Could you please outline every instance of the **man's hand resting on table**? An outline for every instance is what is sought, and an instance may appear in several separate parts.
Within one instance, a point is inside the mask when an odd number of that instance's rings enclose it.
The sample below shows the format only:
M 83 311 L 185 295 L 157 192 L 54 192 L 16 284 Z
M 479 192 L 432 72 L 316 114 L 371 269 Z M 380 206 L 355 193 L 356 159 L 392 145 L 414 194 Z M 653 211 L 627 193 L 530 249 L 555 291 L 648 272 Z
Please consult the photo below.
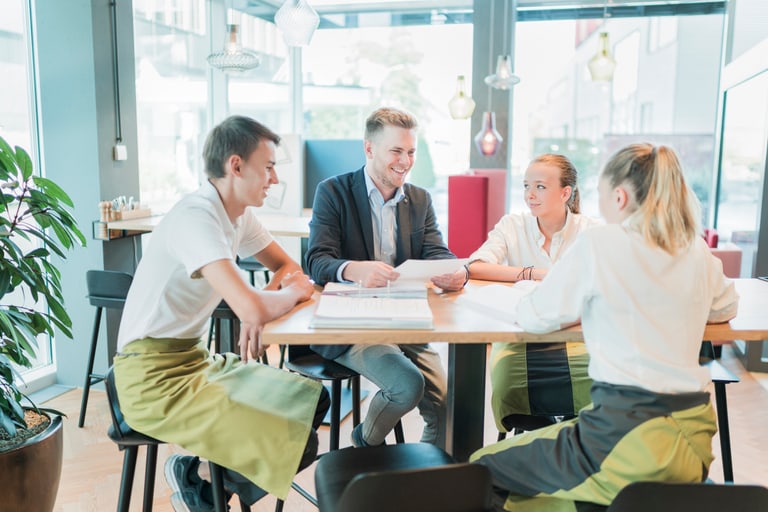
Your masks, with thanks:
M 383 262 L 377 261 L 352 261 L 344 268 L 342 276 L 344 280 L 353 282 L 359 284 L 363 287 L 386 287 L 388 283 L 391 283 L 397 280 L 400 274 L 391 266 Z

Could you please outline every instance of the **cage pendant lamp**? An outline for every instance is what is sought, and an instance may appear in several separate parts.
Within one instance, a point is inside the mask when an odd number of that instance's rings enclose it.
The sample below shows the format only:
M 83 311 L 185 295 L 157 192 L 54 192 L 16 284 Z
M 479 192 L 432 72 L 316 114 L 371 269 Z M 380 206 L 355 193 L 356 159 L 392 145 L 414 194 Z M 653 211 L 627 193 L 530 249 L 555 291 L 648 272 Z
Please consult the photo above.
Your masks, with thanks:
M 277 11 L 274 18 L 275 24 L 282 34 L 285 42 L 288 46 L 299 47 L 305 47 L 309 45 L 315 30 L 319 27 L 320 18 L 318 14 L 309 4 L 306 0 L 286 0 L 283 4 Z
M 608 82 L 612 80 L 614 72 L 616 66 L 616 62 L 610 52 L 610 46 L 607 32 L 601 32 L 599 35 L 599 46 L 597 54 L 592 57 L 588 63 L 588 67 L 593 81 L 603 81 Z
M 450 116 L 454 119 L 466 119 L 472 116 L 476 105 L 474 100 L 466 94 L 465 82 L 465 78 L 462 74 L 457 77 L 457 89 L 455 95 L 450 100 L 448 105 Z
M 227 73 L 240 73 L 257 67 L 261 64 L 259 56 L 250 51 L 243 49 L 239 41 L 238 30 L 238 24 L 228 24 L 228 36 L 223 50 L 211 54 L 207 57 L 207 61 L 210 65 Z

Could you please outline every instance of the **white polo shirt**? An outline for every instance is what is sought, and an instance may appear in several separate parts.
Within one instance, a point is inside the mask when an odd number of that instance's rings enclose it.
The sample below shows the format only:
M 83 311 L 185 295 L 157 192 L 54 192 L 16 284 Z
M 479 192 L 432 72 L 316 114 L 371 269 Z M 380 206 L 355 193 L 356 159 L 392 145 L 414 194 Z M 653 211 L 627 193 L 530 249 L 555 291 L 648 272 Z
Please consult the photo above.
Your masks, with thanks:
M 149 337 L 187 339 L 205 336 L 211 314 L 222 298 L 198 272 L 203 266 L 218 260 L 252 256 L 264 249 L 273 241 L 271 234 L 262 226 L 250 208 L 233 224 L 229 219 L 216 189 L 206 181 L 197 191 L 185 197 L 174 206 L 153 232 L 151 241 L 139 264 L 123 311 L 118 338 L 118 352 L 131 341 Z

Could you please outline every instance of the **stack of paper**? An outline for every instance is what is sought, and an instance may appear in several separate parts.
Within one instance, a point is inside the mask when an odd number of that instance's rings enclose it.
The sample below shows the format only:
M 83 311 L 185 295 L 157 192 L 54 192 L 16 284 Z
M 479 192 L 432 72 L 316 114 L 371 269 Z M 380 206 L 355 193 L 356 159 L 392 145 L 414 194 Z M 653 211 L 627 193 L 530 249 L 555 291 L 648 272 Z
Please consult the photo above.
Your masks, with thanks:
M 497 319 L 511 323 L 516 323 L 515 315 L 518 303 L 522 297 L 534 289 L 538 282 L 534 281 L 519 281 L 511 286 L 503 284 L 493 284 L 473 287 L 465 289 L 463 294 L 457 298 L 456 302 L 492 316 Z
M 386 287 L 366 288 L 354 284 L 334 283 L 326 284 L 313 318 L 310 322 L 310 327 L 314 328 L 433 329 L 433 317 L 427 298 L 427 284 L 432 276 L 458 271 L 466 263 L 466 259 L 447 259 L 445 260 L 408 260 L 394 269 L 401 275 L 397 280 L 389 283 Z
M 310 324 L 311 328 L 352 328 L 419 329 L 433 329 L 433 316 L 426 297 L 422 298 L 398 298 L 370 296 L 340 295 L 323 294 Z

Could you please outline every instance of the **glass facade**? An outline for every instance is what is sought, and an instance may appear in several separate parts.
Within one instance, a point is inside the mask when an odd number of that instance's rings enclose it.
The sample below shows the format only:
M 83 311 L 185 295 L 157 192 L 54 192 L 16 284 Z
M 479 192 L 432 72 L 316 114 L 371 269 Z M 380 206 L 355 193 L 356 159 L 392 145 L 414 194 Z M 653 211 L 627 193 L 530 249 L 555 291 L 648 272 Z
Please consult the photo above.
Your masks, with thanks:
M 24 0 L 4 0 L 0 20 L 0 76 L 2 76 L 2 92 L 0 96 L 0 134 L 10 145 L 23 147 L 30 155 L 37 171 L 40 169 L 37 147 L 37 137 L 34 67 L 32 63 L 31 36 L 28 8 L 28 2 Z M 35 359 L 29 372 L 52 364 L 51 340 L 49 336 L 39 336 Z M 0 297 L 0 301 L 7 301 L 19 305 L 26 297 L 17 291 L 13 296 Z M 29 241 L 19 238 L 14 241 L 25 250 L 33 250 Z M 26 306 L 37 307 L 31 300 L 27 300 Z

